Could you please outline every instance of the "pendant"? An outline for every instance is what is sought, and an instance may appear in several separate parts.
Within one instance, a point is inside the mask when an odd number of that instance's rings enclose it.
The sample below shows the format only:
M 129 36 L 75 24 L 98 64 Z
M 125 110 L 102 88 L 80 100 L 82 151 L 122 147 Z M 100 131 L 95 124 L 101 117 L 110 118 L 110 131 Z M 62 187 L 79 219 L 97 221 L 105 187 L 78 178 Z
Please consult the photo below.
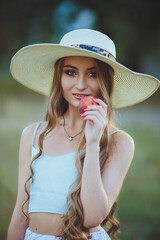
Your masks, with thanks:
M 74 137 L 70 136 L 67 138 L 71 141 L 74 139 L 72 138 Z

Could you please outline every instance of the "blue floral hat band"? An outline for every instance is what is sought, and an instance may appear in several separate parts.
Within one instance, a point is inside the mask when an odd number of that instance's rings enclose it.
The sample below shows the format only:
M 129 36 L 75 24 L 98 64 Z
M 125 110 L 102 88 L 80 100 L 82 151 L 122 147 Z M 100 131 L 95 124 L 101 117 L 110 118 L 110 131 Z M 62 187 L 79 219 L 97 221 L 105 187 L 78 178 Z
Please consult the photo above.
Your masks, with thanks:
M 74 45 L 70 45 L 75 47 L 78 48 L 83 49 L 94 52 L 106 57 L 110 58 L 115 61 L 116 61 L 116 59 L 110 52 L 98 47 L 84 44 L 72 44 Z

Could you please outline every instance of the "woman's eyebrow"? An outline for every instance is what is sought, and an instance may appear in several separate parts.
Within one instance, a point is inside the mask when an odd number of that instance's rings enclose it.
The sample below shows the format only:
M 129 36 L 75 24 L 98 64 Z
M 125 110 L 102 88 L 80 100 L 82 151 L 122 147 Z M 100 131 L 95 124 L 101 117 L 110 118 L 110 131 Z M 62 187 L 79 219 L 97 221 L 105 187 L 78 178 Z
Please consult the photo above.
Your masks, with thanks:
M 88 70 L 92 70 L 97 68 L 95 67 L 91 67 L 91 68 L 86 69 Z
M 62 67 L 66 68 L 64 67 L 70 68 L 79 69 L 71 65 L 66 65 Z
M 64 67 L 68 68 L 72 68 L 77 70 L 78 68 L 74 66 L 70 65 L 66 65 L 62 67 L 66 68 Z M 95 67 L 91 67 L 91 68 L 86 69 L 88 70 L 92 70 L 97 68 Z

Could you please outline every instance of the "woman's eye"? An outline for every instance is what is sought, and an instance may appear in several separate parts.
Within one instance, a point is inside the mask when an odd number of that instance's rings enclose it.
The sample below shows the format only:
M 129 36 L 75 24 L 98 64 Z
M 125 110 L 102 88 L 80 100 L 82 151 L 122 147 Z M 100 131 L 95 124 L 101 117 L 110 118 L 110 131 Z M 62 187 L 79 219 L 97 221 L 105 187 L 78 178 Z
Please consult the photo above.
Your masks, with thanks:
M 94 78 L 96 78 L 98 75 L 99 74 L 95 71 L 91 72 L 90 71 L 89 75 Z
M 66 74 L 70 76 L 74 76 L 76 74 L 75 71 L 71 70 L 69 70 L 65 71 Z

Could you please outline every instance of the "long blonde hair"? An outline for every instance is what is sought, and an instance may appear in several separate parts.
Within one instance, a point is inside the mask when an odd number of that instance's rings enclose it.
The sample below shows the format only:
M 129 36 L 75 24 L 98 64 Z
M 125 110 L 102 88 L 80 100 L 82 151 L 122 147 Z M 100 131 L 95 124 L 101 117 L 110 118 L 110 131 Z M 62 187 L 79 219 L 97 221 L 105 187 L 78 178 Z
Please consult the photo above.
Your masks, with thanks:
M 68 204 L 68 208 L 66 214 L 62 216 L 63 232 L 61 236 L 62 240 L 74 240 L 79 239 L 86 240 L 91 238 L 89 233 L 89 229 L 83 226 L 84 219 L 82 201 L 81 203 L 80 195 L 82 179 L 82 172 L 85 155 L 85 144 L 83 147 L 84 151 L 79 154 L 80 147 L 82 142 L 85 142 L 84 130 L 77 148 L 75 166 L 77 170 L 78 174 L 77 178 L 70 188 L 67 198 Z M 36 159 L 42 154 L 43 150 L 43 142 L 46 135 L 52 131 L 55 127 L 57 123 L 59 117 L 63 116 L 66 111 L 68 107 L 68 102 L 64 98 L 62 94 L 61 81 L 61 76 L 63 67 L 63 63 L 65 58 L 60 58 L 55 64 L 55 70 L 52 84 L 51 88 L 48 102 L 47 109 L 44 119 L 47 123 L 45 130 L 40 134 L 38 141 L 39 153 L 35 155 L 31 162 L 30 167 L 30 177 L 26 180 L 25 185 L 25 190 L 27 194 L 27 198 L 22 207 L 22 211 L 24 215 L 28 218 L 24 211 L 24 205 L 29 201 L 30 197 L 29 190 L 27 186 L 30 180 L 33 182 L 33 173 L 32 162 Z M 108 131 L 109 124 L 117 128 L 112 118 L 112 104 L 111 100 L 114 84 L 113 78 L 114 74 L 114 69 L 105 63 L 95 59 L 99 74 L 98 81 L 100 89 L 101 95 L 99 96 L 108 106 L 108 110 L 107 115 L 108 123 L 104 131 L 100 141 L 100 152 L 99 156 L 100 166 L 100 171 L 102 172 L 104 164 L 108 158 L 111 151 L 108 151 L 109 136 Z M 107 233 L 113 238 L 118 240 L 116 233 L 120 229 L 120 224 L 118 220 L 113 216 L 116 208 L 117 202 L 114 203 L 109 213 L 106 217 L 101 224 L 102 228 L 105 224 L 108 229 Z M 112 146 L 114 143 L 112 140 Z

